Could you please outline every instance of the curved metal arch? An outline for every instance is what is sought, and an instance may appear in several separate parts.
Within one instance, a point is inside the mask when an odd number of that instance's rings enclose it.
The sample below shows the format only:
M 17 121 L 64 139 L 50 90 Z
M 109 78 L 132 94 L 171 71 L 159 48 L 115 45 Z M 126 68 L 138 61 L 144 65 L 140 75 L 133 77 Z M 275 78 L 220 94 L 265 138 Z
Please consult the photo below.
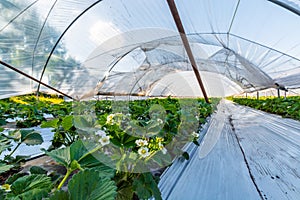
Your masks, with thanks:
M 133 92 L 134 88 L 139 84 L 140 84 L 140 81 L 152 71 L 148 70 L 144 72 L 145 73 L 140 76 L 141 77 L 135 77 L 137 78 L 136 82 L 135 82 L 130 90 L 127 95 L 136 94 L 134 93 Z M 153 88 L 152 87 L 155 83 L 159 82 L 162 78 L 171 73 L 176 73 L 174 69 L 173 71 L 170 72 L 162 75 L 158 77 L 157 78 L 154 82 L 152 82 L 148 88 L 144 91 L 149 93 Z M 168 64 L 164 64 L 160 66 L 163 66 L 161 67 Z M 145 92 L 145 95 L 142 96 L 147 96 L 147 95 Z M 123 80 L 122 78 L 121 82 Z M 171 63 L 167 63 L 169 64 Z
M 284 8 L 285 9 L 286 9 L 295 14 L 299 16 L 300 16 L 300 10 L 295 8 L 296 7 L 294 7 L 283 2 L 278 0 L 266 0 L 277 5 Z
M 96 88 L 94 89 L 100 89 L 106 80 L 109 75 L 109 74 L 113 69 L 119 62 L 121 60 L 131 52 L 136 49 L 140 47 L 138 46 L 134 46 L 134 47 L 117 58 L 115 58 L 109 65 L 108 64 L 109 68 L 107 72 L 107 76 L 100 80 L 99 81 Z M 252 43 L 270 50 L 281 54 L 282 56 L 286 56 L 296 60 L 300 61 L 299 59 L 292 56 L 284 53 L 280 51 L 253 41 L 242 37 L 231 33 L 228 34 L 230 35 L 237 38 L 241 40 L 248 41 L 246 42 Z M 222 34 L 225 35 L 229 33 L 203 33 L 205 34 L 218 35 Z M 233 78 L 225 76 L 237 84 L 239 84 L 239 82 L 234 79 Z M 234 51 L 225 46 L 224 42 L 218 41 L 223 44 L 223 48 L 227 49 L 234 52 Z M 199 33 L 190 33 L 189 36 L 195 35 L 199 35 Z M 156 41 L 155 39 L 154 41 Z
M 114 60 L 108 65 L 109 67 L 109 68 L 105 74 L 105 75 L 101 80 L 100 79 L 96 85 L 96 88 L 94 88 L 99 90 L 102 87 L 104 83 L 107 79 L 110 74 L 110 73 L 113 69 L 123 58 L 136 49 L 136 47 L 128 51 L 124 54 Z
M 138 46 L 133 46 L 131 49 L 120 56 L 114 59 L 108 66 L 109 69 L 107 70 L 106 75 L 102 79 L 98 81 L 96 88 L 93 89 L 100 89 L 108 77 L 110 73 L 113 69 L 119 62 L 121 60 L 126 56 L 133 51 L 138 48 L 142 48 L 139 46 L 144 45 L 141 43 L 139 44 L 135 44 Z M 165 39 L 172 37 L 180 37 L 178 36 L 167 36 L 169 37 L 160 38 L 162 39 L 157 39 L 146 42 L 147 43 L 149 43 L 154 42 L 158 40 Z M 97 57 L 102 55 L 105 53 L 106 53 L 110 52 L 117 49 L 113 49 L 95 56 L 89 59 L 90 60 L 97 58 Z M 208 33 L 201 33 L 202 34 L 210 34 L 214 35 L 215 34 L 228 34 L 226 33 L 216 33 L 210 32 Z M 191 34 L 187 34 L 188 36 L 191 35 L 198 35 L 199 33 L 195 33 Z M 120 48 L 129 47 L 133 45 L 130 45 L 126 46 Z M 143 48 L 142 51 L 144 51 Z M 166 64 L 168 64 L 167 62 Z
M 135 47 L 131 49 L 119 57 L 114 60 L 109 66 L 110 66 L 108 72 L 107 70 L 106 76 L 101 79 L 98 83 L 96 87 L 95 86 L 94 90 L 98 90 L 102 88 L 101 87 L 105 84 L 104 83 L 107 79 L 110 73 L 117 64 L 126 56 L 133 51 L 138 48 L 140 48 L 139 46 L 137 47 Z M 133 91 L 133 90 L 138 83 L 139 85 L 139 82 L 145 75 L 149 73 L 149 71 L 146 71 L 143 76 L 139 77 L 138 79 L 131 89 L 129 93 L 130 95 Z M 163 65 L 169 64 L 170 63 L 167 63 Z M 155 82 L 159 81 L 160 80 L 156 80 Z M 100 93 L 99 90 L 98 93 Z
M 259 43 L 249 39 L 247 39 L 238 35 L 232 34 L 234 33 L 228 33 L 232 36 L 248 42 L 252 43 L 257 45 L 271 50 L 281 54 L 288 57 L 298 61 L 300 62 L 300 59 L 285 53 L 282 53 L 284 52 L 278 50 L 265 45 Z
M 1 32 L 14 21 L 26 11 L 40 0 L 37 0 L 35 1 L 29 5 L 18 14 L 12 19 L 2 28 L 0 29 L 0 33 Z
M 87 98 L 93 96 L 94 94 L 95 93 L 99 94 L 99 90 L 101 89 L 104 84 L 104 83 L 108 78 L 109 75 L 112 70 L 119 62 L 121 60 L 131 52 L 135 49 L 136 49 L 136 47 L 132 49 L 131 49 L 124 54 L 119 57 L 114 59 L 108 66 L 110 66 L 107 68 L 109 68 L 106 72 L 103 78 L 97 82 L 96 86 L 90 91 L 86 93 L 81 97 L 79 98 L 82 99 Z M 92 58 L 94 59 L 98 56 L 96 56 Z M 96 90 L 98 92 L 95 92 Z
M 53 47 L 47 59 L 43 68 L 42 73 L 40 78 L 40 82 L 41 81 L 45 72 L 46 68 L 55 49 L 63 37 L 66 33 L 77 20 L 84 14 L 89 10 L 99 3 L 103 1 L 104 0 L 98 0 L 92 4 L 88 7 L 76 17 L 62 33 Z M 38 84 L 37 91 L 38 94 L 40 89 L 40 84 Z
M 163 40 L 174 37 L 178 37 L 179 39 L 179 35 L 172 35 L 174 36 L 161 37 L 163 38 L 156 39 L 149 41 L 148 41 L 144 43 L 138 43 L 127 45 L 117 48 L 111 49 L 109 50 L 96 55 L 86 60 L 87 61 L 93 60 L 94 59 L 101 55 L 109 53 L 120 49 L 133 46 L 133 48 L 137 48 L 138 46 L 142 44 L 146 44 L 157 41 L 158 40 Z M 220 35 L 224 34 L 224 35 L 228 34 L 225 32 L 203 32 L 199 33 L 192 33 L 186 34 L 187 36 L 200 35 L 213 35 L 215 34 Z M 111 65 L 110 63 L 109 66 Z M 134 29 L 133 31 L 135 31 Z
M 51 7 L 49 11 L 39 32 L 38 37 L 35 44 L 32 54 L 32 72 L 33 74 L 33 70 L 35 58 L 35 54 L 37 47 L 38 44 L 40 40 L 41 35 L 43 31 L 47 21 L 50 15 L 50 14 L 55 6 L 58 0 L 55 0 L 55 1 Z
M 100 80 L 99 80 L 95 89 L 98 89 L 99 90 L 107 79 L 110 74 L 110 73 L 117 64 L 125 57 L 130 53 L 135 50 L 139 48 L 141 48 L 144 53 L 144 50 L 139 46 L 134 46 L 134 47 L 129 50 L 130 51 L 125 52 L 125 53 L 114 60 L 108 65 L 108 69 L 109 68 L 105 74 L 105 76 Z M 97 57 L 93 57 L 94 60 Z

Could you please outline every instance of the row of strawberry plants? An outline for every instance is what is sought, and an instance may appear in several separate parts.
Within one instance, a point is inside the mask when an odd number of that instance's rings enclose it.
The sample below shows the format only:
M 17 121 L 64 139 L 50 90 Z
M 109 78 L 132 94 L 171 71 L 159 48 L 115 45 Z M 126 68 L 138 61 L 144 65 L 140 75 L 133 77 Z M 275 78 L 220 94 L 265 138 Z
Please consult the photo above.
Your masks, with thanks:
M 42 127 L 53 127 L 54 136 L 52 143 L 52 148 L 43 151 L 59 164 L 66 168 L 66 173 L 54 178 L 46 171 L 40 167 L 36 167 L 27 174 L 18 173 L 7 179 L 0 193 L 0 197 L 8 199 L 18 198 L 23 199 L 33 195 L 37 199 L 45 198 L 56 199 L 85 199 L 87 195 L 94 199 L 146 199 L 152 196 L 160 200 L 160 192 L 157 187 L 157 178 L 151 172 L 170 165 L 175 157 L 182 154 L 189 158 L 181 149 L 187 142 L 192 141 L 197 144 L 199 124 L 204 123 L 206 118 L 212 113 L 212 106 L 199 99 L 177 99 L 167 98 L 165 99 L 153 99 L 137 101 L 107 101 L 73 102 L 72 107 L 69 111 L 70 115 L 61 115 L 52 120 L 43 122 Z M 14 166 L 12 161 L 3 160 L 7 165 L 3 172 Z M 13 138 L 2 134 L 5 138 L 4 143 L 9 144 L 8 140 Z M 35 136 L 29 139 L 34 139 L 39 136 L 32 134 L 26 134 Z M 28 143 L 32 145 L 36 143 Z M 85 187 L 81 187 L 82 183 Z
M 44 121 L 46 121 L 44 114 L 50 114 L 56 117 L 62 116 L 66 115 L 70 113 L 72 108 L 72 102 L 64 102 L 62 98 L 47 96 L 41 96 L 38 98 L 34 95 L 23 95 L 25 96 L 14 97 L 6 99 L 0 100 L 0 125 L 5 125 L 7 119 L 12 119 L 16 118 L 16 126 L 19 128 L 28 128 L 39 125 Z
M 298 96 L 292 96 L 294 97 L 280 98 L 274 98 L 258 99 L 260 100 L 248 98 L 232 98 L 233 101 L 239 104 L 251 107 L 257 109 L 265 111 L 271 113 L 280 115 L 284 117 L 291 118 L 298 120 L 300 120 L 300 97 Z

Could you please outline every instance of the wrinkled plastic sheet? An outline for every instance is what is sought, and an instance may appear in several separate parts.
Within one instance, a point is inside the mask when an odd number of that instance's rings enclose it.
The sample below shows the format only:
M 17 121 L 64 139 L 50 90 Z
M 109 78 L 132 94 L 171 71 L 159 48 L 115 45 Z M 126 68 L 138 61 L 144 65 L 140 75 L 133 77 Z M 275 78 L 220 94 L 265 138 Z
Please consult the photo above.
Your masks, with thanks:
M 231 102 L 223 100 L 218 107 L 217 113 L 215 113 L 204 131 L 205 135 L 200 141 L 200 146 L 193 149 L 190 160 L 182 162 L 178 160 L 169 168 L 165 171 L 161 178 L 159 186 L 162 193 L 163 199 L 231 199 L 299 199 L 300 197 L 300 129 L 300 122 L 289 119 L 285 119 L 275 115 L 269 114 L 246 107 L 237 105 Z

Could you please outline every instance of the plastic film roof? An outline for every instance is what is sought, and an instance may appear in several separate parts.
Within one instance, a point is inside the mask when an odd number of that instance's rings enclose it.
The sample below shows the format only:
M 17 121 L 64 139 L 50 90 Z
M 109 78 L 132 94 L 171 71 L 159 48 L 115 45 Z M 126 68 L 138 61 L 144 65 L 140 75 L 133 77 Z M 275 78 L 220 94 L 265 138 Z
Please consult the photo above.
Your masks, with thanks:
M 80 99 L 92 97 L 96 94 L 111 95 L 140 95 L 163 96 L 171 95 L 178 96 L 198 96 L 202 95 L 166 0 L 87 0 L 83 1 L 75 0 L 0 0 L 0 60 L 58 90 L 70 96 Z M 292 90 L 300 87 L 300 17 L 300 0 L 216 0 L 176 0 L 176 4 L 184 27 L 206 89 L 209 96 L 225 96 L 280 86 Z M 39 90 L 52 91 L 44 86 L 39 88 L 38 83 L 5 66 L 0 64 L 0 98 Z

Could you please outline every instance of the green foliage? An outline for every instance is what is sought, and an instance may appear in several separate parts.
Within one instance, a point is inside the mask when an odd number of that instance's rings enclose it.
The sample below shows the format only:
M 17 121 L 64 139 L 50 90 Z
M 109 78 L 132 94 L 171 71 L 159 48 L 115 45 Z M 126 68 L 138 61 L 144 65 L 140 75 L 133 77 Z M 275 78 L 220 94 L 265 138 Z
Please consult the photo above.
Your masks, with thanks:
M 21 110 L 19 112 L 19 116 L 20 116 L 24 119 L 21 121 L 17 121 L 17 122 L 16 126 L 20 128 L 29 128 L 41 124 L 43 120 L 44 121 L 46 120 L 43 115 L 43 114 L 39 109 L 38 111 L 38 107 L 34 105 L 24 105 L 22 104 L 18 106 Z
M 0 190 L 0 199 L 4 199 L 5 197 L 5 191 L 4 190 Z
M 27 95 L 23 96 L 15 97 L 8 99 L 0 100 L 0 126 L 6 124 L 5 120 L 9 118 L 13 118 L 18 117 L 24 119 L 17 121 L 17 128 L 27 128 L 39 125 L 40 124 L 45 121 L 44 114 L 51 114 L 55 117 L 58 117 L 67 115 L 71 112 L 72 108 L 72 102 L 62 102 L 62 100 L 56 99 L 52 99 L 50 98 L 45 100 L 42 95 L 40 98 L 43 100 L 37 99 L 35 95 Z M 57 101 L 57 103 L 54 102 Z
M 32 129 L 33 130 L 20 130 L 10 131 L 8 135 L 1 134 L 8 139 L 12 140 L 17 143 L 17 145 L 15 149 L 14 149 L 10 155 L 19 147 L 19 145 L 23 143 L 27 145 L 38 145 L 43 143 L 43 139 L 40 133 Z
M 142 173 L 144 174 L 140 174 L 140 176 L 135 179 L 133 183 L 133 188 L 139 199 L 144 199 L 146 200 L 152 197 L 153 196 L 155 200 L 161 200 L 161 194 L 157 186 L 157 184 L 153 177 L 151 173 Z
M 43 143 L 43 139 L 40 133 L 33 130 L 19 130 L 21 137 L 19 142 L 24 143 L 27 145 L 38 145 Z
M 0 174 L 9 170 L 13 167 L 13 165 L 9 165 L 5 163 L 0 163 Z
M 27 145 L 37 145 L 42 143 L 43 139 L 39 132 L 37 132 L 33 130 L 16 130 L 14 131 L 10 131 L 7 135 L 3 133 L 0 134 L 0 154 L 5 151 L 10 151 L 9 154 L 5 155 L 3 160 L 0 160 L 0 174 L 5 172 L 13 168 L 14 167 L 18 168 L 21 162 L 28 158 L 27 156 L 20 156 L 12 157 L 13 153 L 17 150 L 19 146 L 23 143 Z M 17 144 L 13 150 L 11 150 L 13 140 Z
M 93 156 L 93 154 L 98 148 L 99 147 L 93 145 L 90 143 L 84 143 L 80 140 L 74 142 L 71 146 L 60 149 L 57 149 L 50 152 L 45 150 L 44 149 L 45 153 L 58 163 L 66 167 L 67 171 L 67 172 L 64 178 L 58 187 L 59 190 L 64 184 L 66 180 L 71 174 L 74 170 L 81 170 L 83 171 L 85 169 L 94 167 L 96 171 L 101 171 L 101 174 L 98 176 L 108 177 L 112 177 L 114 174 L 114 170 L 104 165 L 97 159 Z
M 5 183 L 10 185 L 18 179 L 18 178 L 28 175 L 27 173 L 17 173 L 15 174 L 14 174 L 7 179 Z
M 71 146 L 59 149 L 54 150 L 49 152 L 49 151 L 44 150 L 45 153 L 58 163 L 64 166 L 73 170 L 77 169 L 86 168 L 97 167 L 102 166 L 103 168 L 102 167 L 103 172 L 105 172 L 104 176 L 111 176 L 114 172 L 115 171 L 107 167 L 105 168 L 101 162 L 93 156 L 94 151 L 98 148 L 96 145 L 78 140 L 78 141 L 74 142 Z
M 75 141 L 78 139 L 78 134 L 74 125 L 74 117 L 71 115 L 67 116 L 66 116 L 47 121 L 42 123 L 41 127 L 44 128 L 53 128 L 52 132 L 54 132 L 54 138 L 53 136 L 52 144 L 53 148 L 57 148 L 63 145 L 68 146 L 69 146 Z
M 0 138 L 0 153 L 1 155 L 3 151 L 8 150 L 11 146 L 12 148 L 11 140 L 3 135 L 1 133 Z
M 190 158 L 189 154 L 186 152 L 185 152 L 181 155 L 187 160 L 191 159 Z
M 69 200 L 69 193 L 65 191 L 61 190 L 57 190 L 49 199 L 50 200 Z
M 43 122 L 41 125 L 41 128 L 58 128 L 59 127 L 58 122 L 61 120 L 58 118 L 55 119 Z
M 45 153 L 45 154 L 49 156 L 59 164 L 63 165 L 63 166 L 67 167 L 69 166 L 71 162 L 70 155 L 70 147 L 65 147 L 67 148 L 58 149 L 54 150 L 50 152 L 49 152 L 45 150 L 44 149 Z
M 47 175 L 47 171 L 41 167 L 37 166 L 32 166 L 30 169 L 30 173 L 33 174 L 43 174 Z
M 61 125 L 63 129 L 67 131 L 71 129 L 73 126 L 73 116 L 72 115 L 64 117 L 62 121 L 61 120 Z
M 6 199 L 29 199 L 38 200 L 43 198 L 44 197 L 48 196 L 49 191 L 50 193 L 52 183 L 50 178 L 44 175 L 28 175 L 30 176 L 25 176 L 18 179 L 11 185 L 11 193 L 7 194 Z
M 92 170 L 85 170 L 80 172 L 73 176 L 68 185 L 68 189 L 70 200 L 114 200 L 116 195 L 116 187 L 114 182 L 107 178 L 104 178 L 101 174 L 99 177 L 99 171 L 91 169 Z
M 6 125 L 6 122 L 4 118 L 0 117 L 0 126 Z M 4 131 L 2 130 L 4 129 L 0 127 L 0 132 Z
M 258 99 L 240 98 L 232 98 L 233 101 L 239 104 L 251 107 L 257 109 L 265 111 L 271 113 L 283 116 L 283 117 L 292 118 L 298 120 L 300 120 L 300 97 L 296 96 L 297 97 L 277 98 L 272 98 L 262 99 L 256 100 Z
M 80 172 L 74 175 L 68 184 L 68 192 L 56 191 L 49 199 L 88 199 L 107 199 L 113 199 L 116 195 L 116 187 L 114 182 L 110 180 L 115 174 L 114 170 L 104 165 L 92 155 L 97 146 L 86 144 L 80 140 L 75 142 L 70 146 L 63 148 L 54 150 L 50 152 L 46 151 L 44 152 L 58 163 L 66 167 L 67 173 L 59 185 L 58 190 L 62 187 L 70 175 L 80 169 Z M 6 194 L 6 199 L 41 199 L 49 196 L 51 190 L 55 184 L 56 179 L 52 179 L 50 175 L 47 177 L 47 171 L 40 167 L 34 166 L 30 168 L 31 175 L 23 174 L 23 173 L 16 174 L 7 180 L 6 184 L 11 184 L 11 191 Z
M 126 200 L 135 198 L 144 199 L 150 198 L 161 199 L 161 195 L 157 185 L 156 178 L 150 173 L 133 173 L 134 169 L 145 168 L 147 164 L 154 164 L 165 167 L 173 161 L 172 156 L 181 152 L 181 148 L 188 140 L 197 144 L 197 138 L 192 137 L 192 132 L 197 130 L 213 110 L 213 105 L 206 104 L 203 99 L 176 99 L 172 98 L 140 100 L 127 102 L 120 101 L 98 101 L 85 104 L 77 104 L 72 108 L 71 104 L 63 103 L 54 105 L 41 103 L 23 98 L 24 102 L 33 101 L 39 113 L 52 113 L 56 118 L 52 120 L 42 122 L 41 128 L 53 128 L 54 136 L 52 143 L 54 148 L 65 146 L 59 149 L 43 151 L 55 161 L 67 169 L 62 180 L 55 175 L 48 174 L 46 170 L 39 167 L 32 167 L 30 171 L 31 175 L 21 174 L 13 176 L 8 183 L 16 186 L 20 180 L 27 180 L 28 184 L 37 180 L 28 178 L 32 176 L 42 176 L 51 182 L 52 194 L 47 187 L 27 193 L 23 190 L 22 195 L 16 188 L 6 194 L 6 198 L 18 197 L 16 196 L 31 194 L 33 199 L 49 198 L 50 200 L 69 199 L 109 199 Z M 43 141 L 36 133 L 29 131 L 16 131 L 7 136 L 0 137 L 0 143 L 3 143 L 3 151 L 9 149 L 11 140 L 29 145 L 37 144 Z M 9 110 L 10 100 L 0 102 L 0 106 L 5 107 L 1 112 L 6 112 L 5 117 L 15 117 L 24 105 L 13 106 Z M 100 139 L 104 136 L 94 134 L 100 130 L 109 136 L 109 141 L 115 147 L 114 151 L 109 151 L 108 145 L 104 147 L 110 156 L 106 156 L 101 149 L 105 146 L 100 144 Z M 149 156 L 142 157 L 138 152 L 141 147 L 136 144 L 138 139 L 148 141 L 146 146 L 149 150 Z M 173 152 L 163 153 L 164 147 L 176 140 L 180 147 L 174 148 Z M 22 117 L 28 117 L 28 110 L 22 108 Z M 185 134 L 184 143 L 176 136 L 180 134 Z M 134 168 L 130 171 L 121 171 L 130 165 Z M 59 190 L 66 184 L 68 191 Z M 111 164 L 112 159 L 118 161 Z M 73 115 L 68 115 L 72 109 Z M 115 167 L 117 172 L 111 168 Z

